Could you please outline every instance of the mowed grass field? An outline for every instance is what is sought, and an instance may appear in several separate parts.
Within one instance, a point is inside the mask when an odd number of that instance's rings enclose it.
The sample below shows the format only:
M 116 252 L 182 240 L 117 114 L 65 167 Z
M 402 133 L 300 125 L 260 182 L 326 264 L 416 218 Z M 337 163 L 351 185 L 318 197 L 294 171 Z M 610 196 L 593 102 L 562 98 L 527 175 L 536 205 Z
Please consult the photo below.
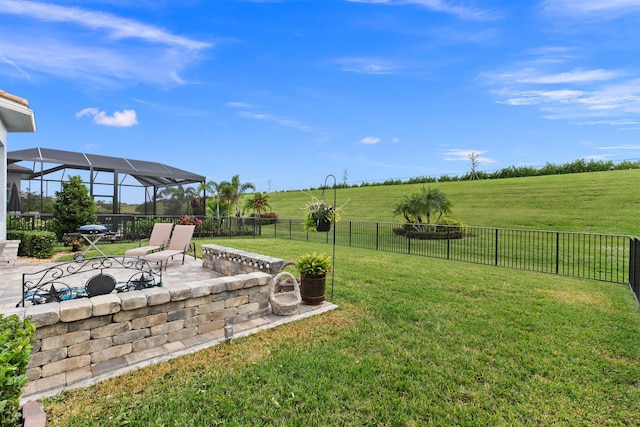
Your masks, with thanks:
M 337 246 L 336 251 L 334 301 L 340 309 L 318 317 L 306 319 L 101 382 L 86 389 L 69 391 L 43 401 L 52 426 L 423 426 L 623 426 L 640 425 L 640 310 L 628 286 L 509 269 Z M 211 242 L 290 260 L 304 251 L 331 251 L 327 244 L 274 239 L 219 239 Z M 106 246 L 121 251 L 125 245 Z
M 566 426 L 640 426 L 640 309 L 628 286 L 519 270 L 336 246 L 334 302 L 340 309 L 221 345 L 96 384 L 88 388 L 65 392 L 44 402 L 51 426 L 248 426 Z M 451 198 L 456 216 L 470 225 L 638 235 L 636 190 L 640 170 L 504 180 L 433 184 Z M 404 195 L 419 190 L 422 185 L 337 189 L 338 205 L 349 199 L 344 219 L 393 222 L 392 206 Z M 263 238 L 197 240 L 195 244 L 213 243 L 287 259 L 312 251 L 332 252 L 328 244 Z M 273 193 L 269 202 L 280 217 L 301 217 L 305 193 Z M 106 253 L 118 255 L 138 243 L 104 244 Z M 333 200 L 332 190 L 325 192 L 325 199 Z
M 340 189 L 336 191 L 337 205 L 347 204 L 344 209 L 343 219 L 358 221 L 403 222 L 403 218 L 393 216 L 394 206 L 405 196 L 421 190 L 422 186 L 438 188 L 448 196 L 453 205 L 454 217 L 472 226 L 600 233 L 607 234 L 640 235 L 640 199 L 637 195 L 640 187 L 640 170 L 629 170 L 507 179 L 385 186 L 374 186 Z M 280 218 L 303 218 L 303 207 L 310 197 L 303 192 L 281 192 L 270 194 L 269 204 Z M 325 192 L 325 201 L 333 202 L 333 190 L 328 188 Z M 322 191 L 312 191 L 315 196 L 320 197 Z

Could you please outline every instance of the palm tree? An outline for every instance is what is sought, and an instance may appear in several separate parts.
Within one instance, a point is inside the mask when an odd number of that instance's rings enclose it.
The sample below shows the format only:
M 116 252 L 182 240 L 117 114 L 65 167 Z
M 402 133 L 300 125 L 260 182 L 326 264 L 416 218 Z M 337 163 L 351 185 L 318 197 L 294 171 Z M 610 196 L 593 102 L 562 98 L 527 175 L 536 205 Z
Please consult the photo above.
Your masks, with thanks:
M 172 215 L 181 215 L 188 211 L 191 201 L 195 199 L 197 195 L 196 190 L 192 187 L 184 188 L 181 184 L 176 186 L 166 187 L 157 194 L 166 201 L 165 210 L 165 214 Z
M 416 193 L 405 197 L 402 201 L 398 202 L 394 210 L 394 215 L 402 215 L 405 219 L 407 223 L 416 224 L 422 224 L 422 220 L 423 214 L 426 218 L 426 224 L 430 225 L 432 214 L 438 213 L 435 223 L 436 225 L 443 216 L 451 213 L 451 204 L 446 195 L 439 190 L 430 188 L 426 189 L 423 187 L 420 193 Z
M 196 189 L 192 187 L 187 187 L 185 190 L 184 196 L 187 203 L 188 208 L 187 209 L 187 213 L 190 206 L 191 210 L 192 215 L 193 214 L 197 214 L 198 200 L 197 201 L 198 193 L 197 189 Z
M 270 196 L 268 194 L 264 194 L 260 192 L 253 193 L 253 197 L 246 200 L 244 205 L 244 209 L 250 209 L 257 213 L 257 216 L 260 217 L 262 212 L 267 209 L 271 209 L 271 205 L 267 202 Z
M 164 214 L 173 215 L 179 215 L 183 213 L 184 192 L 184 188 L 181 184 L 177 186 L 170 186 L 165 188 L 158 192 L 158 195 L 161 201 L 164 201 Z
M 439 222 L 443 215 L 451 214 L 451 203 L 445 194 L 438 189 L 431 189 L 430 186 L 427 190 L 423 187 L 420 195 L 422 200 L 423 210 L 427 219 L 427 224 L 431 224 L 431 214 L 437 211 L 438 215 L 436 219 L 435 224 Z
M 414 194 L 410 196 L 406 196 L 401 202 L 398 202 L 393 212 L 394 215 L 402 215 L 407 223 L 421 223 L 422 221 L 420 210 L 421 207 L 420 196 L 419 194 Z
M 198 194 L 202 194 L 201 198 L 199 203 L 202 208 L 203 215 L 207 215 L 207 194 L 213 194 L 215 198 L 219 198 L 219 184 L 214 181 L 210 181 L 206 182 L 202 182 L 198 185 L 197 190 Z
M 219 184 L 220 188 L 220 192 L 224 200 L 228 201 L 230 204 L 235 205 L 236 209 L 236 214 L 240 213 L 239 212 L 239 202 L 241 197 L 246 191 L 250 189 L 255 191 L 255 186 L 251 183 L 241 183 L 240 180 L 239 175 L 234 175 L 230 182 L 224 181 Z

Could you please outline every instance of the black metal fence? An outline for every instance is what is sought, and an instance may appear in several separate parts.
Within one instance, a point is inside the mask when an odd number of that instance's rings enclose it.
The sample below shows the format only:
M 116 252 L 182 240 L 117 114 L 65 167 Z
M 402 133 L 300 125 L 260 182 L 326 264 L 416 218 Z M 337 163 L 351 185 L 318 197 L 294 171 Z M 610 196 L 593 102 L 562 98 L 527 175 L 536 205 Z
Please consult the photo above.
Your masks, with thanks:
M 343 221 L 336 224 L 335 237 L 337 245 L 401 253 L 498 266 L 620 283 L 629 283 L 632 259 L 632 249 L 636 248 L 640 259 L 640 243 L 629 236 L 562 232 L 474 227 L 466 227 L 462 236 L 458 233 L 459 227 L 438 226 L 439 232 L 438 238 L 410 238 L 397 234 L 394 230 L 402 228 L 402 224 L 349 221 Z M 333 242 L 333 232 L 323 233 L 313 233 L 302 231 L 302 220 L 279 220 L 272 230 L 274 237 L 298 240 Z M 263 226 L 262 235 L 267 230 Z M 640 265 L 638 258 L 635 265 Z
M 618 283 L 629 284 L 637 299 L 640 300 L 640 238 L 630 236 L 582 233 L 477 227 L 439 226 L 433 229 L 433 233 L 408 235 L 401 232 L 407 225 L 396 223 L 354 221 L 340 221 L 330 232 L 310 232 L 303 230 L 303 219 L 283 219 L 240 217 L 205 217 L 196 229 L 195 237 L 270 237 L 302 241 L 322 242 L 339 245 L 498 266 Z M 99 215 L 99 222 L 110 227 L 123 242 L 148 237 L 155 221 L 179 223 L 181 216 L 108 215 Z M 32 219 L 26 218 L 31 229 L 46 229 L 47 218 Z
M 334 235 L 336 245 L 408 254 L 511 268 L 619 283 L 629 285 L 637 300 L 640 301 L 640 238 L 630 236 L 567 232 L 476 227 L 438 226 L 436 233 L 426 234 L 421 238 L 409 238 L 397 232 L 405 226 L 397 223 L 343 221 L 335 224 L 335 229 L 327 233 L 307 232 L 303 230 L 302 220 L 286 219 L 267 227 L 262 227 L 262 235 L 287 239 L 333 243 Z

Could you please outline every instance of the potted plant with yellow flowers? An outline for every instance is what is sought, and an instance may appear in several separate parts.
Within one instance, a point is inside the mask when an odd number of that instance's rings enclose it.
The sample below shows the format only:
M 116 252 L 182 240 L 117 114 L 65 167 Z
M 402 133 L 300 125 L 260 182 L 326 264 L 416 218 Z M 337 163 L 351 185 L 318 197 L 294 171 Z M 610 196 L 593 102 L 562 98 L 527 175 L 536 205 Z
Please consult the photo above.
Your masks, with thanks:
M 332 265 L 332 258 L 326 253 L 307 253 L 300 256 L 296 260 L 295 265 L 301 275 L 300 286 L 302 301 L 309 305 L 318 305 L 325 301 L 326 278 L 326 274 L 331 271 Z

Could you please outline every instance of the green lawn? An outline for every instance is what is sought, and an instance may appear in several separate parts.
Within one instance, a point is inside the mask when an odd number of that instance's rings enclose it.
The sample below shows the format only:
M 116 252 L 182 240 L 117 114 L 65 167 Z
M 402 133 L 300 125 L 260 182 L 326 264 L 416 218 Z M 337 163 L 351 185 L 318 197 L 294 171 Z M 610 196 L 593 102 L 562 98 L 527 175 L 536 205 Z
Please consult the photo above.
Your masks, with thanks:
M 394 217 L 392 213 L 395 206 L 404 196 L 420 191 L 422 186 L 441 189 L 452 202 L 455 217 L 472 226 L 600 233 L 607 234 L 640 235 L 640 222 L 638 216 L 640 201 L 636 196 L 640 175 L 640 170 L 625 170 L 522 178 L 406 185 L 373 186 L 357 188 L 338 189 L 336 193 L 338 206 L 348 201 L 344 209 L 343 220 L 404 222 L 401 217 Z M 269 203 L 280 218 L 302 218 L 304 205 L 309 199 L 309 195 L 302 192 L 271 193 Z M 325 200 L 333 203 L 333 189 L 325 191 Z M 320 197 L 321 191 L 313 191 L 314 196 Z
M 51 426 L 103 426 L 126 425 L 144 426 L 283 425 L 299 426 L 544 425 L 640 425 L 640 310 L 628 286 L 523 271 L 336 246 L 335 301 L 340 310 L 284 326 L 99 383 L 87 389 L 69 391 L 44 401 Z M 331 245 L 275 239 L 225 239 L 212 242 L 291 260 L 304 251 L 331 251 Z M 113 253 L 122 253 L 126 245 L 104 245 Z

